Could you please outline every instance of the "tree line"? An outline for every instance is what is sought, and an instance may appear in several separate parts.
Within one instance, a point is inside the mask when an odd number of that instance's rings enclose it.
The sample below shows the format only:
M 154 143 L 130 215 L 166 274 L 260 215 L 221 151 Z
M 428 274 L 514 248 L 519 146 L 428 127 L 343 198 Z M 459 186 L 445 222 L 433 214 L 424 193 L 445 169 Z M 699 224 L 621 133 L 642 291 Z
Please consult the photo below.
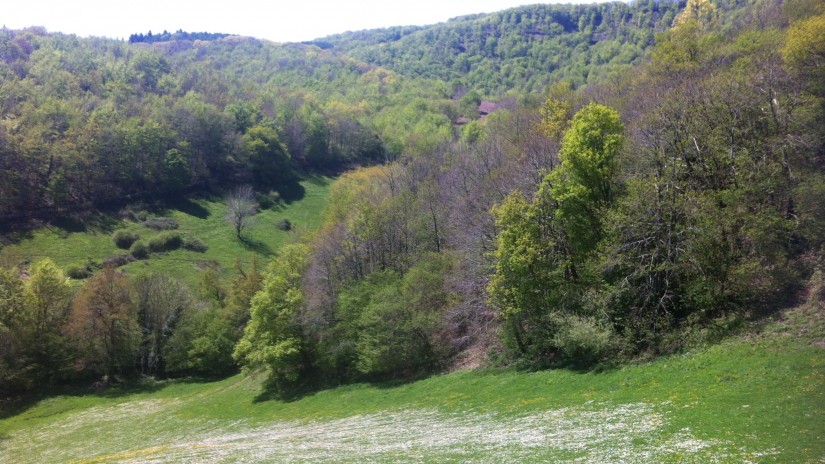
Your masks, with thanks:
M 150 30 L 147 34 L 139 33 L 131 34 L 128 39 L 129 43 L 146 43 L 165 42 L 182 40 L 189 41 L 201 40 L 202 41 L 208 41 L 220 39 L 228 36 L 231 34 L 220 33 L 198 32 L 186 32 L 181 29 L 179 29 L 172 34 L 165 30 L 159 34 L 153 34 Z

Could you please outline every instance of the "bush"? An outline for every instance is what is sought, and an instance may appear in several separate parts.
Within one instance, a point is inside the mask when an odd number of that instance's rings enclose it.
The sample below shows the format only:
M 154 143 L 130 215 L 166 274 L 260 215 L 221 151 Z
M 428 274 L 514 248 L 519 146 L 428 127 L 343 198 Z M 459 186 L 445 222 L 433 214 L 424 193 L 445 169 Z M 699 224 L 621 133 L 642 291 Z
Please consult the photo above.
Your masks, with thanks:
M 293 226 L 291 222 L 287 219 L 282 219 L 275 223 L 276 228 L 283 231 L 287 231 L 291 230 Z
M 136 233 L 123 229 L 121 229 L 114 232 L 112 239 L 116 246 L 119 248 L 128 250 L 132 245 L 135 242 L 140 239 L 140 236 Z
M 149 250 L 147 246 L 144 242 L 139 240 L 132 244 L 130 251 L 130 255 L 136 259 L 140 260 L 149 258 Z
M 208 250 L 208 246 L 202 241 L 196 237 L 187 236 L 183 238 L 182 247 L 185 249 L 192 251 L 203 253 Z
M 66 275 L 73 279 L 79 280 L 81 279 L 85 279 L 92 276 L 96 270 L 100 269 L 102 266 L 98 264 L 91 259 L 88 259 L 84 265 L 79 265 L 69 266 L 66 270 Z
M 119 267 L 127 264 L 135 260 L 135 256 L 128 254 L 123 254 L 119 255 L 110 256 L 103 261 L 103 266 L 106 267 L 106 266 Z
M 154 218 L 150 218 L 145 220 L 142 224 L 145 227 L 156 230 L 172 230 L 177 229 L 179 225 L 176 219 L 169 217 L 156 217 Z
M 75 265 L 67 267 L 66 271 L 66 275 L 72 279 L 78 280 L 85 279 L 91 276 L 92 272 L 86 266 Z
M 165 232 L 151 239 L 148 243 L 148 250 L 155 253 L 175 250 L 181 247 L 183 242 L 181 235 L 176 232 Z
M 615 345 L 613 330 L 607 325 L 601 323 L 590 317 L 563 316 L 558 319 L 558 330 L 552 342 L 570 363 L 582 367 L 586 367 L 604 358 Z

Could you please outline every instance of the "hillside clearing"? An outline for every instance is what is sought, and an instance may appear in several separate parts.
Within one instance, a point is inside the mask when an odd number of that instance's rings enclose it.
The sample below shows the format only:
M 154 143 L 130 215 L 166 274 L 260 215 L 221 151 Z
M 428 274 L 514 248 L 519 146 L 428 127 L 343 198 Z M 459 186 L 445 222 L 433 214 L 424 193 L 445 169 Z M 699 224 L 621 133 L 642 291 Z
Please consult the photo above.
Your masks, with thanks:
M 199 239 L 208 246 L 208 251 L 202 253 L 181 249 L 153 255 L 147 260 L 135 261 L 122 267 L 127 273 L 136 275 L 153 271 L 167 273 L 181 278 L 190 284 L 196 284 L 199 273 L 208 266 L 216 267 L 226 277 L 232 271 L 236 258 L 247 262 L 252 255 L 257 256 L 261 265 L 284 244 L 302 234 L 313 231 L 321 224 L 331 179 L 326 177 L 311 177 L 300 183 L 302 192 L 299 199 L 260 211 L 255 217 L 256 225 L 246 232 L 244 242 L 236 238 L 232 225 L 225 220 L 226 204 L 221 196 L 177 200 L 168 205 L 167 209 L 155 214 L 171 217 L 179 223 L 176 232 Z M 112 256 L 129 252 L 114 246 L 111 235 L 115 229 L 127 229 L 140 235 L 144 241 L 161 234 L 132 221 L 121 220 L 111 216 L 99 215 L 90 225 L 70 224 L 62 227 L 48 226 L 20 236 L 15 242 L 0 249 L 0 263 L 15 265 L 22 262 L 33 262 L 48 256 L 60 267 L 81 265 L 90 260 L 99 263 Z M 274 225 L 285 218 L 295 225 L 292 231 L 281 231 Z

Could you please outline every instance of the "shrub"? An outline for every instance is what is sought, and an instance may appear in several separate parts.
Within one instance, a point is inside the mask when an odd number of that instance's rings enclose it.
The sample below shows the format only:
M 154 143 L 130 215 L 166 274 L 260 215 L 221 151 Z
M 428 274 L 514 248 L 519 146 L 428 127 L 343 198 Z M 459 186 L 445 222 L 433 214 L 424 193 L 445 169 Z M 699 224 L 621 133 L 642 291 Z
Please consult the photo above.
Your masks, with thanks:
M 132 244 L 130 251 L 130 255 L 136 259 L 140 260 L 149 258 L 149 250 L 146 244 L 142 241 L 139 240 Z
M 614 345 L 614 335 L 611 327 L 590 317 L 570 316 L 559 316 L 558 324 L 559 328 L 552 342 L 568 361 L 580 367 L 586 367 L 604 358 Z
M 276 228 L 283 231 L 287 231 L 291 230 L 293 226 L 291 222 L 287 219 L 282 219 L 275 223 Z
M 176 219 L 169 217 L 156 217 L 154 218 L 150 218 L 145 220 L 142 224 L 145 227 L 156 230 L 172 230 L 177 229 L 179 225 Z
M 75 265 L 67 267 L 66 271 L 66 275 L 72 279 L 79 280 L 88 278 L 93 274 L 86 266 Z
M 160 252 L 171 251 L 180 248 L 182 245 L 183 241 L 180 233 L 174 232 L 165 232 L 167 233 L 162 233 L 157 236 L 152 238 L 148 243 L 148 250 L 155 253 Z
M 73 279 L 79 280 L 81 279 L 85 279 L 92 276 L 95 270 L 100 269 L 102 265 L 96 264 L 92 259 L 88 259 L 84 265 L 77 265 L 69 266 L 66 270 L 66 275 Z
M 196 237 L 187 236 L 183 238 L 182 247 L 185 249 L 192 251 L 203 253 L 208 250 L 208 246 L 202 241 Z
M 123 254 L 119 255 L 110 256 L 103 261 L 103 266 L 106 267 L 106 266 L 119 267 L 127 264 L 135 260 L 135 256 L 128 254 Z
M 112 236 L 113 241 L 118 248 L 125 249 L 129 249 L 133 243 L 140 239 L 140 236 L 136 233 L 123 229 L 121 229 L 114 232 Z

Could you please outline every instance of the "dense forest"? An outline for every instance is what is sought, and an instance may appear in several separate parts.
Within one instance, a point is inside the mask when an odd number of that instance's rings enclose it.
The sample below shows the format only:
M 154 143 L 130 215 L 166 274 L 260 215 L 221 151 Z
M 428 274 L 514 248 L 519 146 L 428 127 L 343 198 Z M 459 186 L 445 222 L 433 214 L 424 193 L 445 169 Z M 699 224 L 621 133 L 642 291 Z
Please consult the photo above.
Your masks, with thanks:
M 339 172 L 321 230 L 281 249 L 269 263 L 240 265 L 229 282 L 207 268 L 195 289 L 162 273 L 127 277 L 113 265 L 74 280 L 50 261 L 8 264 L 0 273 L 0 390 L 8 393 L 72 380 L 187 375 L 220 376 L 239 369 L 266 372 L 275 393 L 365 379 L 401 378 L 484 363 L 535 368 L 608 366 L 712 342 L 795 301 L 808 277 L 821 270 L 825 220 L 825 9 L 814 0 L 727 2 L 689 0 L 687 4 L 664 2 L 615 3 L 586 6 L 534 6 L 453 20 L 442 25 L 346 33 L 305 44 L 273 44 L 238 36 L 192 41 L 181 37 L 149 44 L 80 38 L 38 30 L 0 30 L 0 215 L 11 229 L 28 227 L 59 214 L 76 214 L 146 195 L 166 195 L 247 184 L 262 192 L 285 187 L 309 171 Z

